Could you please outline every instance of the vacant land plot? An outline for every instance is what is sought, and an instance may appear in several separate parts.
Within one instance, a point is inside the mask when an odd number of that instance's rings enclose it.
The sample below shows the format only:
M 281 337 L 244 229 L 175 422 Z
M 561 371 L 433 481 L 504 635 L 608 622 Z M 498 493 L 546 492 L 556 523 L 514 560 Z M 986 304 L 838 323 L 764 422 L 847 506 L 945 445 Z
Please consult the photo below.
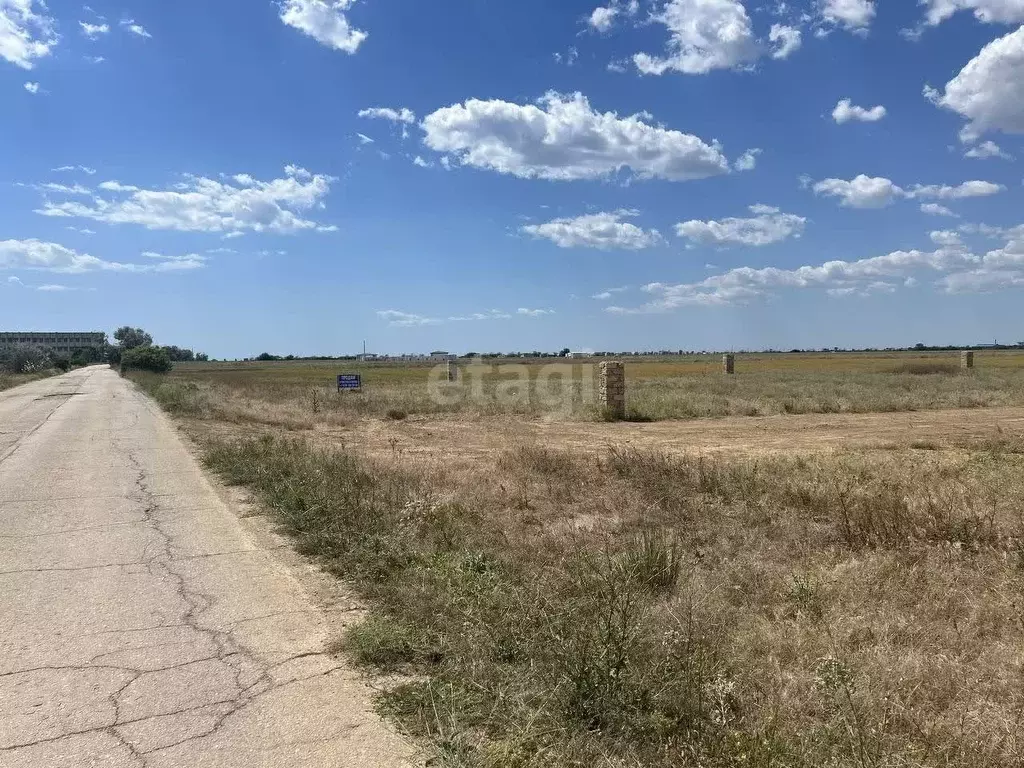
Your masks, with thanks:
M 626 360 L 629 418 L 647 420 L 812 413 L 864 413 L 1024 405 L 1024 352 L 979 353 L 974 373 L 962 376 L 957 355 L 948 353 L 752 355 L 738 358 L 736 376 L 723 376 L 720 361 L 709 356 Z M 505 414 L 556 415 L 559 419 L 596 420 L 601 412 L 594 399 L 598 359 L 579 361 L 461 361 L 462 383 L 447 391 L 439 384 L 442 368 L 423 365 L 303 362 L 179 364 L 171 377 L 187 380 L 202 389 L 202 403 L 227 421 L 257 421 L 299 428 L 325 423 L 344 424 L 363 416 L 445 414 L 474 418 Z M 364 384 L 363 394 L 337 393 L 334 384 L 337 373 L 361 373 Z M 438 390 L 450 392 L 450 397 L 436 397 Z
M 208 464 L 229 482 L 244 485 L 296 538 L 300 549 L 358 587 L 370 605 L 369 620 L 339 642 L 339 648 L 387 677 L 380 710 L 423 743 L 438 765 L 466 767 L 645 766 L 936 766 L 1009 768 L 1024 763 L 1024 412 L 1013 366 L 983 368 L 973 375 L 852 372 L 815 373 L 818 389 L 842 390 L 851 376 L 879 399 L 899 393 L 915 408 L 937 407 L 965 388 L 1001 408 L 895 413 L 837 413 L 608 424 L 536 411 L 536 418 L 479 409 L 396 412 L 414 374 L 366 369 L 366 382 L 395 396 L 375 402 L 372 392 L 331 401 L 315 377 L 347 369 L 296 367 L 179 370 L 175 379 L 143 381 L 201 443 Z M 775 406 L 785 392 L 786 371 L 736 376 L 747 398 Z M 650 386 L 695 377 L 645 373 L 641 368 L 633 382 Z M 273 398 L 260 393 L 277 376 Z

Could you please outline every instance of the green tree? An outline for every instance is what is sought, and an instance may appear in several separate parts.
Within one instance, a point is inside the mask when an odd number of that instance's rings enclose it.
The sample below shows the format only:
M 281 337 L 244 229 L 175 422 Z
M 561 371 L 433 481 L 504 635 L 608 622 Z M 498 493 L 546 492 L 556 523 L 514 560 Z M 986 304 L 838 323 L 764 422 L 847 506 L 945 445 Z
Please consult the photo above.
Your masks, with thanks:
M 153 342 L 152 336 L 141 328 L 133 328 L 129 326 L 123 326 L 114 332 L 114 337 L 121 352 L 139 347 L 150 346 Z
M 151 346 L 139 346 L 123 352 L 120 365 L 122 373 L 133 370 L 147 371 L 155 373 L 167 373 L 172 369 L 173 365 L 169 355 L 164 348 Z

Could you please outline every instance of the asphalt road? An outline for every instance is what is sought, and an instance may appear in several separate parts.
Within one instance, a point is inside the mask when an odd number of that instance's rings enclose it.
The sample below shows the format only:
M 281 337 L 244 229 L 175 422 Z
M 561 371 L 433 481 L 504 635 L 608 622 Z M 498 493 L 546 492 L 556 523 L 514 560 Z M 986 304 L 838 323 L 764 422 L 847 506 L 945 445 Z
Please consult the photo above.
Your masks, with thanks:
M 19 768 L 272 766 L 276 768 L 408 766 L 409 748 L 370 712 L 369 692 L 356 674 L 323 650 L 339 624 L 276 545 L 254 534 L 212 485 L 157 406 L 105 367 L 93 367 L 0 393 L 0 767 Z

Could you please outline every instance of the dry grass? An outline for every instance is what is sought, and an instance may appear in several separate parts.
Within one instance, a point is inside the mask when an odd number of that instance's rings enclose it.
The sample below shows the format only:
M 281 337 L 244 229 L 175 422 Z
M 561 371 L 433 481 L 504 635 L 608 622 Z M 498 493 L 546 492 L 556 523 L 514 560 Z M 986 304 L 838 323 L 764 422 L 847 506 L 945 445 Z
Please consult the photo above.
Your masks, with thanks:
M 1018 766 L 1024 758 L 1021 727 L 1024 630 L 1020 456 L 999 454 L 924 462 L 909 453 L 752 461 L 669 457 L 640 450 L 613 450 L 599 459 L 527 445 L 499 456 L 476 476 L 424 476 L 398 458 L 387 466 L 293 442 L 265 438 L 211 446 L 207 460 L 228 479 L 252 487 L 299 540 L 301 549 L 360 586 L 375 608 L 371 620 L 352 631 L 344 647 L 369 667 L 413 676 L 384 695 L 381 709 L 430 746 L 440 766 L 502 766 Z
M 54 370 L 50 370 L 45 372 L 38 372 L 26 374 L 12 374 L 0 372 L 0 391 L 8 389 L 57 374 L 58 372 Z
M 946 353 L 921 353 L 740 356 L 737 376 L 725 376 L 709 357 L 626 360 L 630 421 L 737 416 L 761 416 L 792 413 L 861 413 L 1024 405 L 1024 353 L 993 352 L 978 356 L 978 368 L 970 375 L 960 375 L 957 359 Z M 179 364 L 170 378 L 197 384 L 203 410 L 225 422 L 262 424 L 293 429 L 308 429 L 315 425 L 344 426 L 365 417 L 384 417 L 389 412 L 411 415 L 451 415 L 482 420 L 500 413 L 600 421 L 603 412 L 593 398 L 593 361 L 573 362 L 576 378 L 566 396 L 551 398 L 538 377 L 542 363 L 521 366 L 532 380 L 521 387 L 508 384 L 512 373 L 488 375 L 481 383 L 482 400 L 469 397 L 469 384 L 455 385 L 453 402 L 442 402 L 432 396 L 428 384 L 430 365 L 362 364 L 328 362 L 302 362 Z M 338 393 L 332 384 L 338 372 L 361 372 L 365 386 L 362 393 Z
M 1024 764 L 1024 453 L 1020 437 L 999 431 L 985 439 L 926 441 L 901 449 L 754 458 L 664 454 L 639 446 L 591 452 L 524 443 L 465 462 L 418 462 L 399 449 L 372 458 L 326 444 L 321 432 L 288 437 L 278 423 L 251 418 L 258 376 L 247 387 L 152 378 L 149 388 L 199 430 L 210 466 L 227 480 L 250 488 L 312 558 L 357 586 L 371 606 L 370 619 L 352 630 L 341 646 L 369 669 L 400 679 L 381 696 L 380 710 L 430 750 L 435 764 L 452 768 L 672 767 L 1013 768 Z M 917 401 L 966 376 L 876 373 L 921 388 Z M 313 409 L 304 391 L 294 388 L 277 415 Z M 211 437 L 227 415 L 250 414 L 231 423 L 236 440 Z M 322 402 L 310 419 L 331 417 Z M 777 373 L 760 381 L 784 381 L 789 374 Z

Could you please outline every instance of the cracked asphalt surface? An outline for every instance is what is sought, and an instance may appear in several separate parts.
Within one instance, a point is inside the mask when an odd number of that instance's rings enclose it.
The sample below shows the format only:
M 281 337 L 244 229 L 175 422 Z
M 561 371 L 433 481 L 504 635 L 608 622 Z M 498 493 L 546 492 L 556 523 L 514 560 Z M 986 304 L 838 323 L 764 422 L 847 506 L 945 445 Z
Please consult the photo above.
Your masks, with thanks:
M 106 367 L 92 367 L 0 393 L 0 768 L 272 766 L 276 768 L 410 766 L 411 749 L 370 712 L 370 692 L 356 673 L 324 650 L 339 625 L 275 551 L 281 546 L 252 535 L 208 480 L 168 421 L 152 402 Z

